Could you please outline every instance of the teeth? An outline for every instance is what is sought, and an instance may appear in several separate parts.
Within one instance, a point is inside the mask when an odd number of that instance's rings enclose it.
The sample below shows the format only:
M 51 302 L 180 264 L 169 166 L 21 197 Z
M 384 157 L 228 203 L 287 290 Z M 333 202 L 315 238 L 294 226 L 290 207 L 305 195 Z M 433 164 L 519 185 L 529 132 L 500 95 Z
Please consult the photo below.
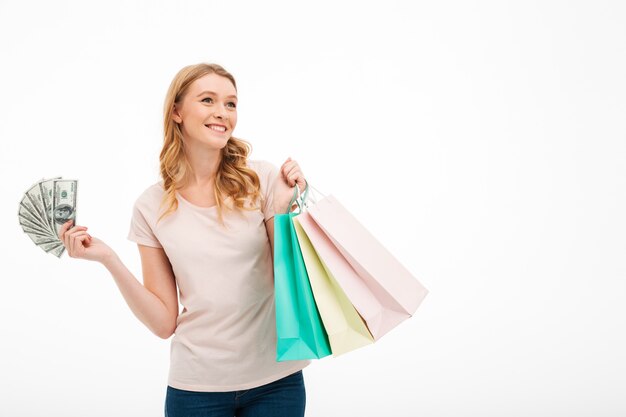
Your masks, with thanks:
M 221 132 L 225 132 L 226 128 L 224 127 L 212 125 L 210 125 L 206 126 L 213 130 Z

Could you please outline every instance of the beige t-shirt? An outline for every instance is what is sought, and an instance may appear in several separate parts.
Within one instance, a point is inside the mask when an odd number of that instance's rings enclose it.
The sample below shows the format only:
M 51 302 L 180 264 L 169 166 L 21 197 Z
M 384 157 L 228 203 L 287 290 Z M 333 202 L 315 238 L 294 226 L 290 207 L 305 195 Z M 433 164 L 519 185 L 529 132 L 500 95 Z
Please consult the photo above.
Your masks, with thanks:
M 248 166 L 258 173 L 263 198 L 260 209 L 235 213 L 224 210 L 223 215 L 228 231 L 219 224 L 216 207 L 200 207 L 190 203 L 177 193 L 178 209 L 157 223 L 159 205 L 164 192 L 162 180 L 145 190 L 135 201 L 128 239 L 142 245 L 163 248 L 173 268 L 183 309 L 177 319 L 177 326 L 171 342 L 168 384 L 175 388 L 193 391 L 229 391 L 249 389 L 275 381 L 307 366 L 311 361 L 276 361 L 276 332 L 273 269 L 271 247 L 264 222 L 274 216 L 272 205 L 272 188 L 279 171 L 272 163 L 260 160 L 248 160 Z

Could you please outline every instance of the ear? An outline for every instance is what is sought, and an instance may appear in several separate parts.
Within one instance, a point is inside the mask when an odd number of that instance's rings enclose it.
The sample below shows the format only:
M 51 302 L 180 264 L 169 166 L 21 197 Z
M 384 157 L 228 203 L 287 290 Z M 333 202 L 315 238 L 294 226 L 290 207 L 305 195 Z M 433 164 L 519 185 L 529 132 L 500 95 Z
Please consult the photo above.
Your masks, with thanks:
M 179 112 L 175 105 L 174 105 L 172 113 L 172 120 L 179 124 L 182 123 L 182 117 L 181 117 Z

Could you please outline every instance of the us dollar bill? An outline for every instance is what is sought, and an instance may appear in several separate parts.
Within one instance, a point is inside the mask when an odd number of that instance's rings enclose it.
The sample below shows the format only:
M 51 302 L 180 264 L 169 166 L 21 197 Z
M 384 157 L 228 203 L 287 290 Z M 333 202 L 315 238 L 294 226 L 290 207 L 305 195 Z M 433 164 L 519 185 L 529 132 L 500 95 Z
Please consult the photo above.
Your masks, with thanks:
M 72 218 L 76 225 L 77 189 L 78 180 L 63 180 L 61 176 L 47 179 L 42 178 L 28 188 L 18 206 L 18 213 L 19 225 L 32 241 L 44 251 L 60 258 L 65 249 L 63 242 L 59 238 L 59 232 L 64 223 Z
M 32 221 L 25 217 L 19 216 L 19 221 L 22 228 L 25 232 L 37 234 L 44 236 L 49 236 L 53 237 L 49 230 L 42 228 L 38 225 L 34 224 Z
M 41 190 L 39 183 L 37 183 L 29 189 L 26 193 L 26 199 L 30 202 L 31 206 L 34 211 L 33 214 L 38 218 L 39 222 L 47 226 L 50 231 L 53 232 L 51 225 L 47 220 L 45 210 L 45 206 L 43 202 L 43 198 Z
M 40 191 L 41 191 L 43 206 L 44 204 L 45 219 L 51 230 L 54 230 L 52 216 L 53 211 L 53 207 L 54 181 L 62 178 L 60 177 L 56 177 L 51 179 L 39 182 Z
M 20 224 L 24 224 L 26 221 L 28 226 L 39 229 L 43 232 L 51 233 L 51 229 L 38 218 L 36 213 L 33 212 L 34 209 L 28 208 L 33 206 L 30 203 L 30 201 L 21 201 L 18 211 L 18 217 L 20 220 Z
M 60 258 L 62 254 L 65 250 L 65 247 L 61 242 L 58 246 L 46 251 L 46 252 L 51 254 L 57 257 L 58 258 Z
M 52 221 L 54 226 L 54 231 L 57 236 L 63 224 L 70 220 L 74 220 L 74 226 L 76 222 L 77 180 L 71 180 L 55 179 L 53 183 Z

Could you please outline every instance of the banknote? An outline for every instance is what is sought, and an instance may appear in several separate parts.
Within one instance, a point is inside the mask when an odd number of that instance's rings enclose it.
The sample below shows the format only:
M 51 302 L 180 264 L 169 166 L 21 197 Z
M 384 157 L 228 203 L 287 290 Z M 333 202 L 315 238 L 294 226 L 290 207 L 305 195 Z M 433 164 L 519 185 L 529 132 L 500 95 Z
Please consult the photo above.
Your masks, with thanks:
M 72 219 L 76 225 L 77 192 L 78 180 L 70 180 L 59 177 L 54 177 L 47 179 L 42 178 L 28 188 L 19 204 L 18 211 L 18 217 L 20 226 L 26 235 L 39 247 L 44 251 L 60 258 L 65 250 L 63 243 L 59 238 L 59 232 L 64 223 Z
M 76 224 L 76 207 L 77 185 L 77 180 L 71 180 L 55 179 L 52 186 L 53 190 L 51 211 L 52 215 L 51 217 L 52 225 L 55 235 L 57 235 L 63 224 L 69 220 L 74 220 L 74 224 Z

